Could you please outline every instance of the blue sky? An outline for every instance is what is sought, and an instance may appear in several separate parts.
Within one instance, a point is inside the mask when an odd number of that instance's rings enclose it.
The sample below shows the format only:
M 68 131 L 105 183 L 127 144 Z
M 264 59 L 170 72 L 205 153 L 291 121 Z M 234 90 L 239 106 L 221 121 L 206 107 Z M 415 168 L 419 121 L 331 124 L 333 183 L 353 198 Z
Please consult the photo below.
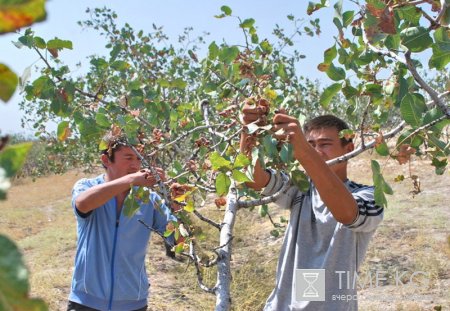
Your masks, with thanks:
M 244 38 L 236 20 L 232 18 L 218 19 L 213 16 L 221 13 L 220 9 L 221 5 L 227 5 L 233 10 L 233 14 L 245 19 L 254 17 L 260 38 L 273 38 L 271 33 L 276 23 L 287 29 L 292 29 L 286 17 L 289 13 L 297 17 L 306 17 L 306 10 L 308 1 L 278 0 L 245 0 L 218 1 L 214 0 L 183 1 L 179 0 L 153 1 L 129 0 L 125 1 L 87 0 L 55 0 L 47 2 L 46 7 L 48 15 L 47 20 L 32 26 L 36 34 L 47 40 L 57 37 L 63 39 L 67 39 L 73 41 L 73 50 L 60 53 L 60 57 L 71 69 L 76 70 L 75 63 L 87 64 L 86 57 L 93 54 L 105 55 L 104 43 L 97 33 L 92 30 L 82 29 L 76 22 L 87 19 L 86 8 L 102 7 L 106 6 L 114 10 L 119 16 L 121 22 L 128 22 L 133 28 L 151 32 L 153 23 L 159 26 L 163 26 L 171 41 L 175 42 L 185 27 L 192 26 L 195 34 L 201 34 L 205 31 L 210 33 L 206 40 L 219 42 L 223 39 L 229 43 L 244 43 Z M 332 7 L 318 12 L 313 18 L 320 18 L 323 33 L 319 36 L 312 38 L 305 36 L 300 37 L 296 42 L 296 48 L 307 56 L 298 66 L 300 74 L 328 83 L 326 75 L 317 71 L 317 64 L 323 60 L 323 51 L 334 43 L 335 28 L 331 22 L 334 12 Z M 38 58 L 33 52 L 25 48 L 17 49 L 10 41 L 16 41 L 19 36 L 14 34 L 0 36 L 0 61 L 6 64 L 20 76 L 26 68 L 34 64 Z M 7 104 L 0 103 L 0 130 L 1 134 L 10 133 L 33 133 L 29 127 L 24 129 L 20 127 L 21 112 L 18 107 L 21 97 L 17 90 L 14 96 Z M 38 77 L 36 71 L 32 69 L 31 81 Z M 83 74 L 83 67 L 74 73 Z

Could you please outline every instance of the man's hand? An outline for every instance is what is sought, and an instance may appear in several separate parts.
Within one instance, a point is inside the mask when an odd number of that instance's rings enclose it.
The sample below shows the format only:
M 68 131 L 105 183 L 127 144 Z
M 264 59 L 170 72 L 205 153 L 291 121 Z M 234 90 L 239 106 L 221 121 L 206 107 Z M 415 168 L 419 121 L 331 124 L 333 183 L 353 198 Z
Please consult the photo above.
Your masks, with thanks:
M 299 154 L 300 149 L 308 143 L 305 137 L 300 124 L 297 119 L 286 114 L 285 111 L 279 111 L 281 112 L 274 115 L 273 122 L 273 129 L 274 133 L 273 136 L 279 140 L 287 141 L 293 145 L 294 156 Z
M 135 186 L 143 186 L 151 188 L 158 182 L 157 178 L 152 173 L 150 169 L 143 169 L 138 172 L 131 174 L 132 180 L 132 184 Z M 164 170 L 162 168 L 154 167 L 153 169 L 156 171 L 162 181 L 165 181 L 166 179 Z

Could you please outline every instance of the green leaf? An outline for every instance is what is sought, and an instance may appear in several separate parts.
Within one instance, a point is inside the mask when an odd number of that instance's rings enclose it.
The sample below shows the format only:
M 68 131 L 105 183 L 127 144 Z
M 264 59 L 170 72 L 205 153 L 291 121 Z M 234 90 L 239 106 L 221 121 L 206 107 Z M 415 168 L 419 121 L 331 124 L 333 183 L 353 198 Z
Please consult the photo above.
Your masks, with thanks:
M 218 152 L 214 151 L 210 156 L 209 159 L 211 162 L 211 163 L 213 170 L 217 170 L 215 171 L 226 169 L 226 170 L 230 170 L 232 169 L 231 162 L 222 157 Z
M 335 64 L 331 63 L 326 73 L 329 78 L 335 81 L 339 81 L 345 79 L 346 75 L 345 70 L 342 68 L 334 66 L 334 65 Z
M 354 11 L 347 11 L 343 13 L 343 27 L 346 27 L 352 23 L 354 15 Z
M 24 163 L 27 155 L 29 151 L 32 146 L 32 143 L 20 143 L 22 144 L 10 145 L 6 146 L 0 153 L 0 165 L 6 172 L 6 177 L 12 177 L 20 170 Z
M 319 101 L 321 105 L 321 106 L 326 107 L 328 106 L 335 95 L 341 90 L 342 86 L 342 84 L 340 83 L 335 83 L 324 89 L 324 90 L 320 97 Z
M 276 238 L 279 237 L 280 233 L 277 229 L 274 229 L 270 231 L 270 234 L 274 237 Z
M 234 61 L 239 54 L 239 49 L 235 46 L 231 46 L 233 47 L 223 47 L 219 52 L 219 60 L 226 63 L 230 63 L 230 62 Z
M 11 98 L 14 93 L 18 83 L 18 78 L 16 74 L 12 71 L 11 71 L 9 67 L 1 63 L 0 64 L 0 99 L 5 102 L 6 102 Z
M 342 88 L 342 92 L 347 100 L 355 96 L 359 95 L 359 91 L 348 83 L 346 81 L 345 85 L 346 86 Z
M 253 27 L 253 26 L 255 22 L 256 21 L 252 18 L 248 18 L 250 19 L 245 19 L 240 25 L 241 28 L 249 28 Z
M 438 28 L 434 33 L 435 42 L 432 46 L 432 50 L 433 52 L 431 57 L 429 63 L 430 68 L 435 68 L 439 70 L 443 70 L 450 61 L 450 30 L 446 30 L 445 28 Z
M 445 170 L 448 163 L 448 159 L 444 158 L 445 159 L 440 160 L 437 158 L 433 158 L 432 161 L 432 166 L 436 167 L 435 168 L 435 171 L 437 175 L 444 175 L 442 174 L 446 171 Z
M 263 40 L 260 44 L 261 49 L 262 49 L 265 53 L 270 54 L 272 53 L 273 49 L 272 45 L 270 44 L 268 40 Z
M 324 63 L 327 64 L 331 64 L 334 59 L 336 58 L 337 54 L 336 45 L 333 45 L 333 46 L 324 51 Z
M 116 61 L 115 61 L 111 64 L 111 68 L 112 68 L 118 71 L 123 71 L 129 68 L 130 66 L 130 64 L 124 61 L 118 60 Z
M 388 156 L 389 154 L 389 149 L 386 143 L 387 142 L 384 142 L 375 147 L 376 152 L 380 155 L 383 156 Z
M 419 21 L 422 15 L 420 10 L 416 9 L 418 8 L 414 6 L 402 6 L 404 7 L 397 8 L 396 11 L 401 19 L 408 21 L 410 25 L 419 25 Z
M 39 98 L 44 99 L 50 99 L 54 97 L 55 89 L 55 85 L 53 81 L 47 76 L 41 76 L 32 83 L 32 87 L 33 87 L 32 91 L 33 95 Z
M 385 192 L 387 194 L 393 194 L 393 192 L 391 188 L 387 182 L 385 180 L 382 174 L 381 173 L 381 169 L 379 163 L 375 160 L 371 160 L 371 165 L 373 177 L 373 181 L 375 189 L 374 194 L 376 204 L 382 207 L 387 207 L 387 200 L 385 196 Z
M 233 178 L 237 183 L 250 182 L 251 180 L 246 174 L 238 170 L 234 169 L 232 172 L 232 176 Z
M 34 46 L 37 48 L 41 49 L 45 49 L 47 46 L 45 41 L 41 37 L 37 37 L 37 36 L 33 38 L 34 42 Z
M 408 93 L 403 98 L 401 102 L 400 109 L 401 115 L 405 122 L 414 127 L 419 127 L 422 123 L 422 115 L 427 109 L 423 96 L 417 93 L 412 94 Z
M 270 135 L 266 135 L 263 139 L 263 144 L 265 152 L 267 157 L 272 158 L 276 157 L 278 153 L 277 147 L 278 141 Z
M 127 217 L 131 217 L 136 213 L 139 208 L 139 206 L 138 202 L 135 197 L 135 192 L 134 188 L 136 187 L 131 187 L 130 193 L 129 193 L 124 202 L 123 214 Z
M 221 7 L 221 10 L 225 15 L 230 16 L 232 13 L 232 11 L 230 7 L 224 5 L 224 6 Z
M 407 47 L 411 52 L 421 52 L 427 49 L 432 45 L 433 41 L 429 33 L 429 30 L 425 28 L 420 26 L 421 27 L 412 27 L 404 29 L 400 34 L 401 40 L 403 45 Z
M 68 40 L 63 40 L 55 38 L 56 39 L 49 40 L 47 43 L 47 49 L 55 49 L 60 50 L 65 48 L 68 49 L 72 49 L 72 42 Z
M 308 191 L 310 186 L 308 177 L 307 176 L 304 172 L 297 169 L 291 171 L 291 179 L 294 185 L 302 192 L 306 192 Z
M 21 254 L 15 243 L 5 236 L 0 235 L 0 291 L 2 299 L 0 301 L 0 310 L 34 311 L 47 311 L 48 309 L 44 302 L 39 299 L 28 299 L 29 293 L 28 273 Z
M 102 113 L 99 111 L 96 115 L 95 120 L 96 118 L 96 122 L 99 126 L 107 128 L 110 128 L 111 124 L 110 120 L 107 117 L 104 113 Z
M 225 173 L 222 172 L 217 175 L 215 183 L 217 194 L 218 196 L 222 196 L 228 193 L 228 190 L 231 184 L 231 180 L 230 179 Z
M 280 153 L 280 157 L 281 161 L 287 164 L 289 164 L 294 161 L 293 151 L 293 147 L 291 143 L 284 143 L 281 148 Z
M 14 0 L 7 1 L 3 0 L 5 1 L 1 1 L 0 8 L 0 34 L 14 31 L 17 29 L 28 26 L 36 22 L 44 21 L 46 17 L 45 4 L 45 0 L 32 0 L 12 1 Z
M 63 141 L 67 139 L 70 134 L 69 122 L 67 121 L 63 121 L 59 123 L 57 129 L 57 137 L 59 141 Z
M 266 204 L 262 205 L 259 208 L 259 213 L 260 217 L 264 217 L 267 216 L 268 212 L 268 205 Z
M 170 87 L 174 88 L 183 89 L 187 86 L 187 82 L 183 80 L 185 79 L 180 78 L 176 78 L 170 82 Z
M 248 157 L 245 155 L 241 153 L 239 154 L 238 154 L 234 162 L 233 168 L 236 169 L 242 168 L 247 166 L 250 165 L 250 161 Z
M 219 54 L 219 48 L 215 42 L 214 40 L 209 46 L 208 48 L 209 52 L 209 59 L 216 59 Z

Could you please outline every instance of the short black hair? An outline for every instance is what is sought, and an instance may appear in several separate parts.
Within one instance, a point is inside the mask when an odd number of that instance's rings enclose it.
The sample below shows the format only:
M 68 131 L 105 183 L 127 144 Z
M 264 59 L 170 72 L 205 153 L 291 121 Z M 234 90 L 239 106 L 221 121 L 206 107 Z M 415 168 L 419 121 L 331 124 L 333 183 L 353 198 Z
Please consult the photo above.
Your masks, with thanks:
M 129 145 L 127 138 L 123 135 L 115 135 L 110 132 L 109 131 L 102 139 L 102 145 L 107 147 L 105 148 L 107 149 L 102 149 L 100 150 L 101 154 L 103 154 L 107 155 L 109 160 L 114 163 L 114 158 L 115 152 L 119 150 L 121 148 Z
M 325 128 L 335 128 L 339 134 L 342 130 L 349 129 L 349 127 L 347 123 L 341 119 L 333 115 L 323 115 L 314 118 L 310 120 L 303 125 L 303 130 L 305 134 L 306 134 L 314 130 Z M 342 145 L 346 145 L 348 143 L 352 142 L 352 138 L 348 139 L 342 136 L 341 141 Z

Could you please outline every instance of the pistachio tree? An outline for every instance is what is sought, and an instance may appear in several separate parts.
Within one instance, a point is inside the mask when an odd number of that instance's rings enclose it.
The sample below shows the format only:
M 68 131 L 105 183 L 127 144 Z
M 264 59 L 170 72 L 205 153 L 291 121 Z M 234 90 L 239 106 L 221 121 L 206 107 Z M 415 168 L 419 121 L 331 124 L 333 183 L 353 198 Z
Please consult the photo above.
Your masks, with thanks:
M 174 233 L 179 243 L 171 246 L 175 252 L 193 262 L 196 269 L 200 288 L 216 295 L 216 310 L 228 310 L 230 306 L 231 257 L 234 221 L 240 208 L 258 208 L 260 215 L 270 217 L 267 204 L 274 201 L 289 184 L 287 179 L 281 191 L 270 197 L 262 198 L 245 187 L 245 183 L 252 180 L 252 168 L 257 158 L 265 167 L 276 167 L 289 173 L 291 181 L 302 189 L 308 186 L 307 177 L 292 155 L 292 146 L 287 142 L 278 142 L 272 135 L 271 118 L 276 109 L 283 108 L 302 119 L 324 112 L 340 113 L 352 123 L 352 130 L 340 134 L 357 136 L 359 148 L 350 154 L 328 162 L 331 166 L 373 148 L 382 156 L 395 158 L 401 163 L 408 162 L 412 154 L 430 157 L 437 174 L 445 173 L 449 150 L 448 137 L 442 134 L 449 121 L 448 90 L 438 93 L 420 75 L 417 69 L 422 63 L 412 58 L 428 49 L 433 51 L 427 66 L 441 70 L 445 69 L 449 61 L 447 14 L 447 5 L 430 1 L 384 1 L 373 0 L 366 3 L 351 1 L 352 10 L 345 9 L 341 0 L 334 5 L 336 13 L 333 21 L 337 28 L 335 42 L 324 53 L 324 61 L 317 66 L 334 82 L 322 91 L 308 79 L 298 76 L 296 69 L 303 55 L 295 49 L 294 42 L 302 36 L 314 36 L 320 34 L 319 18 L 298 19 L 291 15 L 287 17 L 293 24 L 292 32 L 275 27 L 275 40 L 260 37 L 255 19 L 235 17 L 230 7 L 223 5 L 215 18 L 233 18 L 238 24 L 242 33 L 242 43 L 234 46 L 224 42 L 208 42 L 207 37 L 193 37 L 190 28 L 181 34 L 177 45 L 170 44 L 161 27 L 154 25 L 150 32 L 135 31 L 128 23 L 119 28 L 116 14 L 108 9 L 89 9 L 90 18 L 79 25 L 98 31 L 108 51 L 107 56 L 92 56 L 86 75 L 76 76 L 64 62 L 64 50 L 75 48 L 70 40 L 42 38 L 29 29 L 18 38 L 16 46 L 34 50 L 41 58 L 43 66 L 39 77 L 31 81 L 22 81 L 25 94 L 22 104 L 27 120 L 33 122 L 38 135 L 51 140 L 49 144 L 59 149 L 76 150 L 83 162 L 95 158 L 96 149 L 105 147 L 102 137 L 108 131 L 125 137 L 147 167 L 162 166 L 171 178 L 167 182 L 160 181 L 155 189 L 132 189 L 125 203 L 124 213 L 131 215 L 136 209 L 136 199 L 145 200 L 149 191 L 159 191 L 162 199 L 172 210 L 178 221 L 169 224 L 162 238 Z M 210 251 L 216 255 L 206 259 L 199 254 L 201 228 L 193 223 L 194 217 L 217 229 L 217 246 Z M 377 204 L 387 205 L 385 194 L 393 193 L 378 162 L 372 161 Z M 266 119 L 244 126 L 239 115 L 243 103 L 252 104 L 267 112 Z M 202 206 L 209 197 L 212 192 L 215 204 L 224 211 L 221 219 L 211 219 L 202 214 Z M 239 138 L 242 131 L 250 132 L 254 148 L 250 154 L 239 153 Z M 212 288 L 203 283 L 202 269 L 217 265 L 217 282 Z M 51 138 L 44 125 L 49 119 L 58 122 L 56 137 Z M 308 5 L 308 15 L 329 5 L 328 0 Z M 386 139 L 399 136 L 396 147 L 388 147 Z M 273 235 L 279 235 L 282 225 L 274 223 Z M 434 9 L 436 17 L 429 16 Z

